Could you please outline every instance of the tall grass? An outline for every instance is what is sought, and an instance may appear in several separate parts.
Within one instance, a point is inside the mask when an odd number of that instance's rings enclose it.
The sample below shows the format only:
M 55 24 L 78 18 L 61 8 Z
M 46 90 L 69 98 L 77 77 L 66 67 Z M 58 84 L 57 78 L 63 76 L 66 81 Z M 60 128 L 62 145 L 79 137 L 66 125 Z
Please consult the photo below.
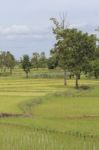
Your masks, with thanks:
M 23 127 L 7 125 L 0 125 L 0 149 L 3 150 L 99 150 L 99 143 L 98 141 L 99 139 L 94 137 L 86 137 L 79 135 L 74 136 L 67 133 L 61 133 L 53 131 L 49 131 L 40 129 L 31 129 Z

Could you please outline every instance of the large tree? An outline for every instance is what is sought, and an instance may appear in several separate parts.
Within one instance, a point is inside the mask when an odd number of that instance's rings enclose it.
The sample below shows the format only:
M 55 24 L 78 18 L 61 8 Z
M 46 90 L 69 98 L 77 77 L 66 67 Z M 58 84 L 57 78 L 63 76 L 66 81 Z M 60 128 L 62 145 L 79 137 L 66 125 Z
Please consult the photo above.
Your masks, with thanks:
M 56 36 L 56 41 L 57 39 L 55 46 L 55 54 L 56 52 L 59 57 L 59 61 L 62 69 L 63 67 L 65 74 L 65 76 L 63 77 L 66 77 L 66 73 L 67 71 L 72 72 L 75 74 L 76 82 L 76 87 L 77 89 L 79 85 L 78 82 L 81 72 L 87 71 L 86 70 L 86 65 L 87 67 L 89 63 L 92 59 L 93 60 L 95 52 L 96 46 L 96 37 L 93 35 L 89 35 L 86 33 L 81 32 L 83 31 L 78 31 L 77 29 L 63 28 L 61 27 L 57 21 L 58 20 L 53 19 L 54 25 L 55 23 L 55 28 L 53 29 L 54 33 Z M 66 78 L 65 78 L 64 79 L 64 83 L 66 86 Z
M 86 71 L 86 67 L 87 69 L 90 64 L 90 61 L 94 60 L 96 47 L 96 37 L 93 35 L 89 35 L 86 33 L 84 33 L 75 29 L 71 29 L 70 33 L 71 32 L 70 42 L 71 41 L 70 47 L 71 51 L 70 54 L 71 52 L 71 58 L 70 58 L 71 60 L 69 69 L 75 74 L 76 82 L 76 87 L 77 89 L 79 85 L 78 82 L 79 78 L 81 73 Z
M 67 83 L 67 78 L 68 66 L 67 61 L 68 63 L 68 56 L 65 54 L 64 56 L 64 53 L 68 53 L 66 52 L 67 50 L 67 48 L 64 49 L 63 41 L 63 37 L 61 35 L 66 28 L 67 30 L 67 23 L 65 26 L 66 21 L 65 23 L 65 18 L 63 14 L 63 18 L 62 16 L 60 21 L 59 21 L 55 18 L 51 18 L 51 21 L 53 21 L 54 27 L 52 28 L 54 35 L 55 33 L 57 43 L 55 45 L 54 49 L 52 50 L 51 51 L 52 56 L 57 60 L 58 60 L 58 66 L 59 64 L 64 71 L 64 84 L 66 87 Z M 59 52 L 63 51 L 62 52 L 62 53 Z

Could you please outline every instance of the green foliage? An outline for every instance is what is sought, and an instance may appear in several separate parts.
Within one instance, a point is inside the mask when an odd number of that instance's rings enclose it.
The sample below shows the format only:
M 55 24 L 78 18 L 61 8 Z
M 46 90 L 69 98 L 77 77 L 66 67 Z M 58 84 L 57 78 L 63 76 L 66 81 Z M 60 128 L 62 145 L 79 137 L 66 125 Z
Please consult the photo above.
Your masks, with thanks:
M 37 68 L 38 70 L 39 66 L 39 56 L 40 58 L 39 53 L 35 52 L 35 54 L 34 52 L 31 60 L 31 63 L 33 68 Z
M 31 64 L 30 59 L 28 55 L 24 55 L 21 61 L 22 67 L 24 71 L 26 74 L 26 78 L 28 78 L 28 73 L 29 73 L 31 68 Z
M 12 71 L 14 68 L 16 64 L 16 61 L 14 55 L 12 55 L 8 50 L 7 52 L 3 51 L 2 53 L 1 51 L 0 58 L 0 66 L 2 74 L 2 75 L 5 74 L 3 75 L 7 74 L 6 75 L 9 73 L 6 73 L 6 69 L 10 69 L 10 73 L 12 76 Z
M 44 52 L 40 52 L 42 53 L 40 54 L 36 52 L 34 53 L 33 54 L 31 60 L 32 68 L 38 68 L 36 69 L 41 68 L 46 68 L 47 66 L 47 60 Z
M 44 52 L 41 52 L 39 60 L 39 68 L 47 68 L 47 60 L 46 56 Z
M 50 56 L 47 62 L 48 68 L 49 69 L 54 69 L 58 66 L 58 62 L 56 58 L 53 56 L 51 58 Z
M 55 45 L 54 53 L 57 53 L 59 59 L 59 63 L 62 69 L 66 72 L 68 70 L 69 71 L 76 75 L 76 86 L 78 89 L 78 80 L 80 76 L 81 72 L 85 72 L 88 67 L 88 64 L 94 59 L 96 47 L 96 37 L 93 35 L 89 35 L 86 33 L 81 32 L 83 31 L 78 31 L 77 29 L 73 29 L 67 28 L 66 29 L 61 26 L 61 23 L 58 23 L 57 20 L 53 19 L 52 19 L 55 26 L 54 30 L 53 28 L 54 33 L 56 36 L 57 43 Z M 65 76 L 66 76 L 66 74 L 65 72 Z
M 12 75 L 12 70 L 15 66 L 16 62 L 14 56 L 8 51 L 6 54 L 6 58 L 5 59 L 6 63 L 6 67 L 9 68 L 10 68 L 10 72 Z
M 96 79 L 98 79 L 99 75 L 99 59 L 97 59 L 91 62 L 91 64 L 92 68 L 91 73 L 94 77 L 95 76 Z
M 96 79 L 99 77 L 99 47 L 97 47 L 96 50 L 95 54 L 95 58 L 91 63 L 91 67 L 92 67 L 90 72 L 91 72 L 92 75 L 94 75 Z

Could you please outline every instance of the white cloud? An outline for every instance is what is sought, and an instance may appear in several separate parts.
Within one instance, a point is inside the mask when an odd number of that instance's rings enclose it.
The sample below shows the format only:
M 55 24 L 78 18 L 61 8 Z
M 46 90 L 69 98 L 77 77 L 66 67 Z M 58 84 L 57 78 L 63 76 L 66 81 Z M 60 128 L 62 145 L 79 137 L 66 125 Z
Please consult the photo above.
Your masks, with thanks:
M 19 39 L 22 38 L 20 39 L 27 38 L 40 39 L 49 38 L 50 36 L 50 29 L 48 28 L 42 28 L 44 29 L 36 28 L 31 28 L 30 26 L 22 25 L 12 25 L 10 26 L 0 26 L 0 38 L 11 40 Z
M 80 28 L 84 27 L 88 25 L 87 23 L 82 23 L 78 24 L 72 24 L 68 27 L 73 28 Z
M 14 35 L 23 34 L 27 34 L 31 33 L 32 30 L 30 30 L 32 29 L 27 26 L 23 25 L 10 25 L 12 26 L 8 26 L 4 27 L 5 26 L 0 26 L 0 35 Z

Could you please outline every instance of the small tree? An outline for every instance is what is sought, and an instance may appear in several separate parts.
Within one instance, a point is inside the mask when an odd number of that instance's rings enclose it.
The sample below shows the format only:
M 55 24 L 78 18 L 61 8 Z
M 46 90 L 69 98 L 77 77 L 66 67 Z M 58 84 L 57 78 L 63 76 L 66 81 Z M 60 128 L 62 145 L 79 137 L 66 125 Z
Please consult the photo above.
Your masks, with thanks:
M 46 52 L 41 52 L 40 54 L 39 63 L 39 67 L 42 68 L 46 68 L 47 66 L 47 59 L 45 53 Z
M 8 68 L 10 70 L 10 74 L 12 74 L 12 70 L 14 69 L 16 62 L 15 58 L 13 54 L 10 53 L 12 52 L 6 51 L 8 52 L 2 51 L 0 54 L 0 66 L 2 70 L 3 68 L 4 74 L 6 72 L 6 68 Z
M 28 78 L 28 74 L 29 74 L 31 68 L 31 64 L 30 59 L 28 55 L 24 55 L 21 61 L 22 67 L 24 71 L 26 74 L 26 78 Z
M 12 70 L 14 69 L 16 62 L 16 61 L 13 55 L 8 51 L 7 51 L 6 55 L 5 64 L 8 69 L 10 69 L 10 74 L 12 74 Z
M 1 51 L 0 58 L 0 66 L 1 68 L 4 73 L 6 72 L 6 52 L 5 51 Z
M 39 61 L 40 57 L 39 53 L 35 52 L 34 52 L 31 60 L 32 68 L 37 68 L 38 70 L 39 66 Z

